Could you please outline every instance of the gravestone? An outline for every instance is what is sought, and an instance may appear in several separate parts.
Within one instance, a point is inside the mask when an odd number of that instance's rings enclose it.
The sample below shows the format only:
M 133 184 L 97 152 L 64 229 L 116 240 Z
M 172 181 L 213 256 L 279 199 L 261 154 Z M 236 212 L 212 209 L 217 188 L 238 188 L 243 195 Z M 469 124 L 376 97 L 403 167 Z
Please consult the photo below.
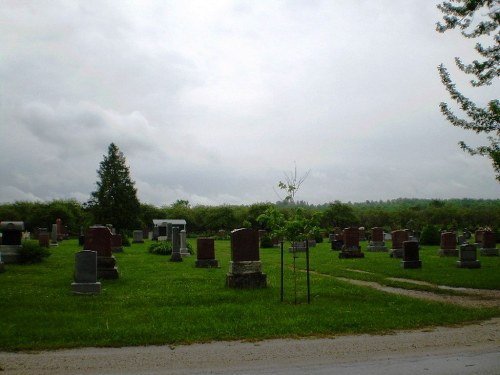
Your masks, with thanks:
M 63 228 L 62 221 L 59 217 L 58 219 L 56 219 L 57 236 L 56 238 L 57 242 L 59 242 L 63 240 Z
M 482 235 L 482 246 L 479 250 L 481 255 L 484 256 L 498 256 L 499 252 L 497 248 L 496 247 L 496 240 L 494 232 L 490 231 L 484 231 Z
M 394 230 L 396 231 L 392 231 L 391 235 L 392 241 L 392 248 L 390 252 L 390 257 L 397 258 L 402 258 L 403 256 L 403 242 L 408 241 L 409 237 L 409 232 L 405 230 Z
M 112 253 L 123 252 L 122 240 L 122 236 L 119 234 L 112 234 L 111 237 L 111 249 Z
M 51 246 L 58 246 L 58 239 L 57 224 L 52 224 L 51 239 Z
M 361 241 L 365 241 L 366 239 L 366 234 L 365 227 L 359 227 L 359 240 Z
M 367 247 L 367 251 L 372 252 L 386 252 L 389 250 L 388 249 L 385 245 L 383 228 L 379 227 L 376 227 L 372 228 L 372 234 L 371 238 L 372 238 Z
M 440 248 L 438 252 L 439 257 L 440 256 L 458 256 L 457 243 L 457 238 L 455 233 L 453 232 L 442 232 L 441 235 Z
M 483 233 L 484 235 L 485 230 L 481 229 L 479 229 L 475 231 L 475 244 L 480 248 L 482 247 L 483 237 Z
M 171 236 L 172 240 L 172 252 L 170 261 L 175 262 L 180 262 L 182 261 L 182 257 L 180 251 L 180 240 L 179 227 L 172 227 L 172 232 Z
M 219 268 L 219 262 L 215 258 L 215 242 L 213 238 L 197 238 L 197 259 L 195 262 L 195 266 L 199 268 Z
M 343 244 L 341 250 L 339 254 L 339 258 L 364 258 L 364 254 L 361 250 L 361 246 L 359 244 L 359 229 L 355 227 L 352 227 L 343 229 Z
M 96 225 L 91 227 L 86 231 L 85 239 L 84 250 L 91 250 L 97 252 L 97 277 L 105 279 L 117 279 L 119 276 L 118 270 L 116 266 L 116 258 L 112 255 L 111 238 L 112 234 L 109 228 L 105 226 Z
M 144 243 L 143 235 L 143 231 L 141 230 L 134 230 L 133 233 L 133 243 Z
M 2 262 L 6 264 L 13 263 L 18 263 L 20 259 L 19 251 L 22 245 L 22 234 L 25 228 L 24 226 L 24 222 L 20 221 L 2 221 L 0 224 L 0 230 L 2 234 L 2 243 L 0 246 L 0 251 L 2 258 Z
M 479 268 L 481 267 L 480 263 L 477 259 L 477 246 L 470 244 L 465 244 L 460 246 L 459 251 L 459 259 L 456 263 L 457 267 L 462 268 Z
M 179 235 L 180 237 L 180 253 L 182 257 L 190 256 L 189 250 L 187 247 L 187 234 L 185 229 L 181 230 Z
M 422 268 L 422 263 L 419 258 L 419 245 L 417 241 L 403 241 L 402 258 L 404 259 L 400 263 L 401 268 Z
M 101 283 L 97 281 L 97 252 L 89 250 L 83 250 L 75 254 L 75 266 L 74 281 L 71 285 L 73 294 L 78 295 L 90 295 L 99 294 L 101 290 Z
M 226 277 L 226 285 L 231 288 L 263 288 L 267 286 L 267 278 L 266 274 L 262 273 L 262 266 L 259 253 L 259 238 L 257 230 L 243 228 L 231 231 L 231 260 L 229 266 L 229 271 Z
M 38 238 L 39 246 L 49 248 L 50 246 L 50 236 L 46 228 L 40 228 L 39 231 Z

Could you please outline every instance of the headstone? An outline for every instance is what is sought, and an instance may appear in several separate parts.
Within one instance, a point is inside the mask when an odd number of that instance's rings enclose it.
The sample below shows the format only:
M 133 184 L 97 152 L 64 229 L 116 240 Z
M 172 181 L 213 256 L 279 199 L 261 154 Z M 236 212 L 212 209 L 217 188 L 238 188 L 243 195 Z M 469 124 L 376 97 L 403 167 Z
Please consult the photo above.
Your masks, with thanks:
M 477 259 L 477 246 L 470 244 L 465 244 L 460 246 L 459 251 L 459 259 L 456 263 L 458 268 L 479 268 L 481 267 L 480 263 Z
M 180 231 L 180 253 L 182 257 L 190 256 L 189 250 L 187 247 L 187 236 L 186 229 L 185 231 L 184 229 Z
M 495 233 L 491 231 L 488 230 L 483 232 L 483 237 L 482 246 L 480 249 L 480 254 L 483 256 L 497 256 L 499 255 L 499 251 L 496 247 L 496 242 Z
M 0 252 L 2 255 L 2 262 L 6 264 L 13 263 L 18 263 L 20 259 L 19 251 L 22 245 L 22 234 L 24 230 L 24 222 L 20 221 L 2 221 L 0 224 L 0 230 L 2 234 L 2 243 L 0 246 Z
M 51 246 L 57 246 L 58 244 L 58 237 L 57 224 L 52 224 L 51 239 Z
M 226 277 L 226 285 L 231 288 L 263 288 L 267 286 L 267 278 L 266 274 L 262 273 L 262 266 L 259 253 L 259 238 L 257 230 L 243 228 L 231 231 L 231 259 L 229 267 L 229 271 Z
M 408 231 L 404 230 L 396 230 L 391 233 L 392 243 L 392 248 L 390 252 L 390 257 L 397 258 L 402 258 L 403 256 L 403 242 L 408 241 L 409 237 L 409 235 Z
M 142 230 L 134 230 L 133 233 L 133 243 L 144 243 L 143 234 Z
M 171 236 L 172 240 L 172 252 L 170 261 L 175 262 L 181 262 L 182 258 L 180 250 L 180 240 L 179 227 L 172 227 L 172 232 Z
M 367 247 L 367 251 L 372 252 L 386 252 L 389 250 L 388 249 L 385 245 L 383 228 L 379 227 L 376 227 L 372 228 L 372 234 L 371 238 L 372 238 Z
M 442 232 L 441 235 L 440 248 L 438 252 L 439 257 L 440 256 L 458 256 L 457 243 L 457 238 L 455 233 L 453 232 Z
M 49 248 L 50 246 L 50 237 L 48 232 L 40 232 L 38 236 L 38 238 L 39 246 Z
M 483 233 L 484 235 L 485 230 L 481 229 L 479 229 L 475 231 L 475 243 L 476 243 L 478 247 L 482 247 L 483 237 Z
M 112 255 L 111 238 L 112 234 L 109 228 L 105 226 L 96 225 L 89 228 L 85 236 L 84 250 L 91 250 L 97 252 L 97 277 L 107 279 L 117 279 L 119 276 L 118 270 L 116 266 L 116 258 Z
M 97 252 L 89 250 L 83 250 L 75 254 L 75 266 L 74 281 L 71 285 L 73 294 L 80 295 L 90 295 L 99 294 L 101 290 L 101 283 L 97 281 Z
M 306 252 L 306 245 L 305 241 L 294 241 L 293 243 L 292 241 L 292 245 L 289 249 L 290 254 L 291 253 Z
M 360 241 L 364 241 L 366 240 L 366 236 L 365 227 L 359 227 L 359 239 Z
M 63 228 L 62 221 L 59 217 L 56 221 L 57 236 L 56 238 L 57 242 L 59 242 L 63 240 Z
M 361 250 L 361 246 L 359 244 L 359 229 L 355 227 L 352 227 L 343 229 L 343 245 L 341 250 L 339 254 L 339 258 L 364 258 L 364 254 Z
M 418 242 L 414 241 L 404 241 L 403 244 L 402 254 L 403 260 L 400 262 L 401 268 L 422 268 L 422 263 L 419 258 L 419 246 Z
M 215 258 L 215 240 L 212 238 L 203 238 L 201 237 L 197 239 L 197 259 L 195 262 L 195 266 L 199 268 L 219 268 L 219 262 Z
M 121 234 L 112 234 L 111 237 L 111 249 L 112 253 L 123 252 L 122 239 L 122 238 Z

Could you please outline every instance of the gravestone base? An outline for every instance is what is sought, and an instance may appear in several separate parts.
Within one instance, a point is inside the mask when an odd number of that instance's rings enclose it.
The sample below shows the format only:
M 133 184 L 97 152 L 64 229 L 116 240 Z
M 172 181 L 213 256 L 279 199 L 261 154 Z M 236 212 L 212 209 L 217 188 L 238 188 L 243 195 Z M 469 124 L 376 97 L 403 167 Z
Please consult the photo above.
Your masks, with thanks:
M 226 286 L 230 288 L 243 289 L 252 289 L 263 288 L 267 287 L 267 275 L 263 273 L 254 273 L 236 274 L 228 273 L 226 276 Z
M 419 260 L 415 260 L 411 261 L 401 261 L 400 264 L 401 268 L 410 269 L 422 268 L 422 262 Z
M 12 264 L 19 263 L 20 261 L 19 248 L 20 250 L 21 246 L 15 245 L 0 245 L 0 250 L 2 262 L 6 264 Z
M 113 247 L 112 249 L 112 253 L 123 253 L 123 251 L 124 251 L 122 246 L 118 247 Z
M 119 275 L 118 270 L 116 266 L 116 260 L 114 256 L 109 257 L 105 256 L 97 256 L 97 278 L 102 279 L 118 279 Z
M 391 258 L 402 258 L 403 256 L 403 250 L 402 248 L 400 249 L 391 249 L 390 254 L 389 254 Z
M 181 262 L 183 261 L 182 256 L 180 252 L 172 252 L 170 260 L 172 262 Z
M 499 256 L 499 250 L 496 248 L 480 248 L 479 250 L 481 255 L 484 256 Z
M 371 241 L 367 247 L 367 251 L 372 252 L 388 252 L 388 248 L 385 246 L 385 242 L 383 241 Z
M 481 266 L 480 261 L 474 260 L 476 261 L 458 261 L 456 262 L 456 266 L 459 268 L 481 268 Z
M 101 284 L 100 282 L 90 283 L 81 283 L 73 282 L 71 285 L 72 289 L 72 293 L 75 295 L 95 295 L 100 293 L 101 291 Z
M 458 256 L 459 254 L 458 249 L 440 249 L 439 248 L 438 255 L 443 257 L 444 256 Z
M 218 260 L 214 259 L 199 259 L 195 261 L 195 267 L 200 268 L 220 268 Z
M 353 247 L 347 248 L 344 246 L 340 252 L 339 255 L 339 259 L 346 258 L 364 258 L 364 253 L 362 252 L 361 251 L 360 247 Z
M 181 256 L 183 257 L 187 257 L 191 255 L 188 248 L 181 248 L 180 251 Z

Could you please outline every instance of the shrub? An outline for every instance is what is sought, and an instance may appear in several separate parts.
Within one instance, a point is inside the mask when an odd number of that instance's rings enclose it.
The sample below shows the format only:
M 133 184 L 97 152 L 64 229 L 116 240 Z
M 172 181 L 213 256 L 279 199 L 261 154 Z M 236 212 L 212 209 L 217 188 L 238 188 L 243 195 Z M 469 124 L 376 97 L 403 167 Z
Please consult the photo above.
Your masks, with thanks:
M 149 247 L 148 251 L 153 254 L 162 255 L 171 255 L 172 253 L 172 243 L 169 241 L 157 241 L 159 242 L 152 243 Z
M 131 246 L 131 243 L 129 238 L 126 233 L 122 233 L 121 235 L 122 239 L 122 246 L 129 247 Z
M 441 235 L 440 232 L 436 226 L 432 225 L 426 225 L 422 230 L 421 234 L 420 235 L 420 243 L 423 245 L 439 245 L 440 243 L 440 239 Z
M 45 258 L 50 257 L 50 251 L 45 247 L 40 246 L 37 241 L 27 240 L 23 242 L 21 247 L 18 252 L 19 254 L 19 260 L 21 264 L 27 264 L 40 263 Z
M 261 238 L 260 245 L 261 248 L 273 248 L 273 244 L 271 236 L 267 235 L 266 235 Z

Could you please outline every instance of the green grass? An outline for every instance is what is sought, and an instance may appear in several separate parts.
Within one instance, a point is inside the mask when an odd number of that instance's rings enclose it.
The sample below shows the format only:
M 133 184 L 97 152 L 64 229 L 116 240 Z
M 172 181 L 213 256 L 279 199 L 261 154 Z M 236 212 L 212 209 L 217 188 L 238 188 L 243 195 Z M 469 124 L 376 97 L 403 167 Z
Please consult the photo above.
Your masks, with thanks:
M 191 343 L 218 340 L 256 340 L 268 338 L 326 336 L 355 333 L 377 333 L 439 325 L 452 325 L 500 316 L 500 309 L 468 308 L 393 295 L 339 281 L 334 277 L 339 276 L 376 281 L 384 284 L 419 289 L 412 284 L 390 281 L 389 277 L 409 278 L 441 285 L 500 289 L 499 258 L 480 258 L 483 268 L 474 270 L 455 268 L 456 258 L 441 258 L 437 256 L 437 248 L 425 248 L 420 252 L 424 268 L 416 270 L 400 269 L 399 260 L 389 258 L 387 253 L 365 253 L 366 259 L 338 259 L 338 252 L 332 252 L 326 242 L 311 249 L 311 304 L 307 304 L 306 273 L 292 271 L 292 255 L 285 252 L 285 301 L 280 303 L 280 253 L 278 249 L 261 249 L 262 270 L 268 275 L 268 288 L 253 290 L 235 290 L 224 287 L 229 260 L 229 241 L 216 241 L 216 257 L 222 267 L 218 269 L 194 268 L 195 255 L 179 263 L 169 262 L 169 257 L 150 254 L 146 251 L 150 243 L 134 244 L 123 253 L 115 254 L 120 274 L 119 280 L 102 280 L 102 293 L 96 296 L 72 296 L 71 288 L 74 266 L 74 253 L 80 249 L 75 240 L 68 240 L 61 243 L 43 263 L 32 265 L 6 265 L 6 272 L 0 275 L 0 350 L 33 350 L 91 346 L 118 346 Z M 305 268 L 305 255 L 301 254 L 297 260 L 298 270 Z M 297 286 L 297 305 L 294 290 L 295 282 Z

